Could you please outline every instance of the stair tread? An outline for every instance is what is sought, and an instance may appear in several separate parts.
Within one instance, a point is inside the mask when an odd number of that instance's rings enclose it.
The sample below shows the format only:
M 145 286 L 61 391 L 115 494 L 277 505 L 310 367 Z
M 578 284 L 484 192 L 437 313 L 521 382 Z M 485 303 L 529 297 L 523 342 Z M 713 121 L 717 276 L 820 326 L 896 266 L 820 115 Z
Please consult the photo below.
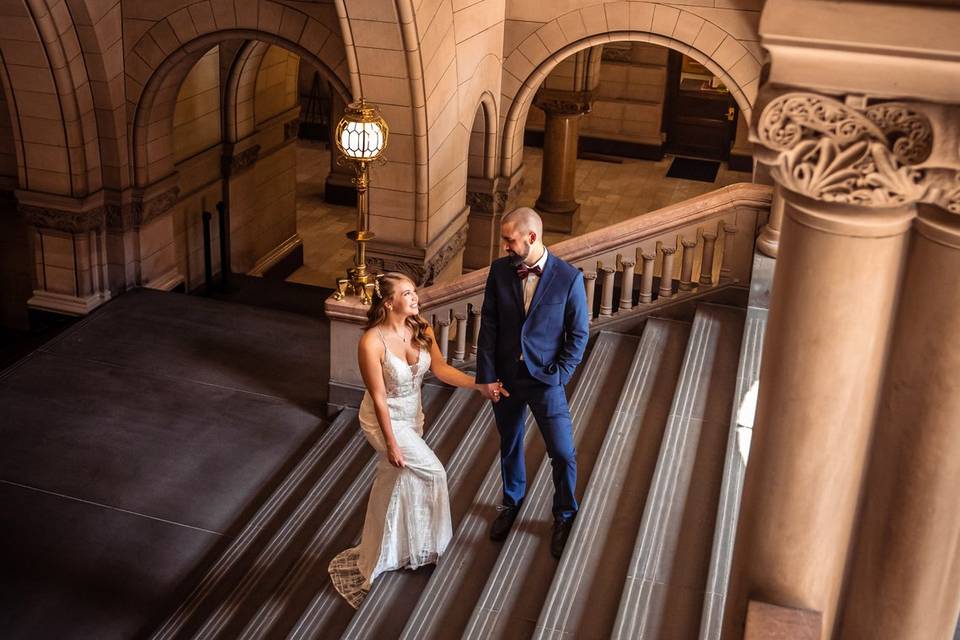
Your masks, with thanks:
M 747 309 L 729 429 L 723 476 L 720 493 L 709 573 L 701 618 L 700 640 L 719 640 L 721 636 L 723 612 L 731 567 L 734 540 L 740 507 L 746 463 L 741 457 L 738 432 L 738 416 L 741 403 L 752 385 L 759 380 L 763 341 L 767 319 L 767 309 L 752 306 Z
M 326 567 L 332 557 L 341 550 L 339 546 L 340 539 L 347 535 L 352 539 L 357 537 L 350 525 L 362 519 L 362 510 L 372 482 L 378 457 L 371 453 L 368 462 L 340 498 L 327 518 L 310 540 L 280 582 L 273 587 L 239 633 L 235 637 L 248 640 L 279 635 L 276 626 L 290 621 L 289 614 L 297 615 L 298 604 L 303 600 L 317 598 L 327 587 L 321 587 L 320 594 L 306 586 L 310 581 L 321 575 L 322 584 L 327 586 Z M 432 447 L 454 426 L 455 420 L 440 421 L 436 420 L 425 427 L 425 441 Z M 341 599 L 324 599 L 316 605 L 306 604 L 317 615 L 327 615 L 326 610 L 346 606 Z M 362 435 L 358 434 L 366 447 L 366 442 Z
M 651 481 L 658 448 L 681 366 L 689 329 L 689 323 L 652 319 L 646 324 L 621 397 L 606 435 L 594 474 L 590 479 L 584 499 L 537 624 L 534 638 L 560 636 L 585 637 L 588 633 L 607 638 L 615 621 L 621 586 L 625 577 L 625 569 L 632 555 L 632 540 L 642 517 L 643 500 L 636 497 L 645 495 Z
M 498 637 L 517 615 L 527 616 L 538 610 L 547 591 L 557 562 L 549 555 L 548 543 L 553 524 L 552 511 L 553 482 L 551 461 L 543 455 L 533 481 L 529 483 L 525 500 L 515 523 L 501 549 L 497 561 L 463 634 L 463 638 L 483 638 Z M 574 441 L 577 448 L 578 484 L 583 487 L 593 466 L 602 436 L 614 408 L 626 371 L 628 364 L 640 341 L 636 336 L 602 332 L 594 347 L 597 357 L 584 368 L 584 382 L 573 393 L 570 404 Z
M 440 560 L 430 580 L 400 637 L 407 639 L 445 638 L 458 635 L 456 628 L 461 628 L 471 613 L 474 596 L 470 588 L 480 586 L 475 579 L 477 575 L 485 575 L 496 561 L 499 547 L 488 539 L 488 530 L 502 496 L 502 488 L 499 458 L 494 458 L 467 514 L 455 531 L 453 540 L 447 552 Z M 606 337 L 602 334 L 597 338 L 584 363 L 574 393 L 586 393 L 591 387 L 590 371 L 598 367 L 608 349 L 602 347 L 605 343 L 617 340 L 614 336 Z M 542 438 L 532 438 L 534 420 L 529 415 L 526 422 L 524 443 L 528 468 L 543 459 Z M 601 376 L 593 376 L 595 385 Z
M 191 592 L 150 637 L 154 640 L 167 640 L 181 633 L 204 607 L 224 586 L 227 576 L 235 571 L 252 549 L 255 541 L 281 511 L 284 504 L 309 474 L 313 467 L 331 453 L 333 449 L 352 425 L 356 424 L 357 414 L 356 410 L 345 410 L 340 412 L 330 425 L 301 459 L 207 571 Z
M 693 323 L 682 370 L 659 452 L 655 477 L 648 495 L 640 528 L 637 534 L 612 638 L 648 637 L 689 637 L 696 633 L 706 580 L 723 459 L 744 318 L 743 310 L 713 305 L 699 305 Z

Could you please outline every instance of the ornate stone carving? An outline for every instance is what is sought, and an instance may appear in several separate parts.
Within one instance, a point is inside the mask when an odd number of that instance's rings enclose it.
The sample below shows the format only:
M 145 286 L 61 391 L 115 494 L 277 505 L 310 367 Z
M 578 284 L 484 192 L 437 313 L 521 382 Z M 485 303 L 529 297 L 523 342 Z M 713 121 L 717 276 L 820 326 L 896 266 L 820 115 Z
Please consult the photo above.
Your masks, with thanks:
M 493 193 L 468 191 L 466 195 L 466 203 L 470 208 L 472 212 L 489 213 L 494 213 L 494 197 Z
M 299 119 L 293 119 L 284 123 L 284 143 L 295 138 L 298 136 L 300 121 Z
M 133 215 L 133 221 L 135 226 L 142 226 L 157 218 L 169 210 L 177 203 L 180 190 L 179 187 L 174 186 L 147 200 L 139 202 L 134 206 Z
M 550 115 L 581 115 L 591 112 L 593 97 L 593 91 L 569 91 L 545 89 L 541 88 L 536 93 L 534 99 L 534 105 L 543 110 Z
M 631 62 L 631 49 L 629 46 L 625 47 L 607 45 L 603 47 L 602 58 L 602 62 L 620 62 L 627 63 Z
M 18 208 L 20 213 L 26 218 L 29 224 L 40 228 L 57 230 L 72 233 L 80 233 L 102 228 L 105 224 L 107 217 L 107 212 L 111 205 L 103 205 L 84 211 L 73 211 L 48 207 L 20 204 Z
M 232 175 L 244 170 L 257 162 L 261 148 L 259 144 L 254 144 L 240 153 L 229 155 L 223 155 L 224 166 L 228 167 L 228 173 Z
M 879 103 L 865 108 L 862 112 L 831 98 L 809 93 L 786 93 L 769 102 L 760 115 L 757 126 L 757 139 L 765 148 L 780 152 L 773 164 L 775 177 L 788 189 L 822 200 L 869 206 L 885 206 L 920 201 L 932 201 L 952 211 L 960 211 L 960 183 L 955 170 L 914 166 L 929 159 L 933 146 L 933 130 L 929 119 L 906 104 L 897 102 Z
M 403 273 L 409 277 L 420 287 L 432 285 L 436 277 L 465 246 L 467 238 L 467 228 L 465 224 L 457 233 L 452 236 L 445 245 L 423 264 L 378 256 L 368 256 L 367 260 L 368 264 L 374 271 L 381 272 L 395 271 Z

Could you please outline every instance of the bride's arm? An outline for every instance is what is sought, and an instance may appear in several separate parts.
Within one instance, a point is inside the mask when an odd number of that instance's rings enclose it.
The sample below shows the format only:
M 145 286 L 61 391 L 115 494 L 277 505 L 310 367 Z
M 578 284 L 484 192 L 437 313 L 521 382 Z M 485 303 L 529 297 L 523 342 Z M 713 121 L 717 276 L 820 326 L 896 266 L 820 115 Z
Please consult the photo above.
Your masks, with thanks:
M 454 386 L 479 390 L 479 385 L 475 381 L 475 377 L 464 373 L 447 363 L 440 350 L 432 328 L 428 326 L 426 333 L 431 339 L 431 372 L 444 383 Z
M 371 333 L 367 332 L 361 338 L 358 348 L 358 357 L 360 372 L 366 388 L 373 402 L 376 417 L 384 438 L 387 449 L 387 458 L 393 466 L 400 468 L 404 467 L 404 460 L 396 441 L 393 431 L 386 399 L 386 391 L 383 380 L 382 365 L 382 360 L 385 355 L 383 344 L 372 337 Z

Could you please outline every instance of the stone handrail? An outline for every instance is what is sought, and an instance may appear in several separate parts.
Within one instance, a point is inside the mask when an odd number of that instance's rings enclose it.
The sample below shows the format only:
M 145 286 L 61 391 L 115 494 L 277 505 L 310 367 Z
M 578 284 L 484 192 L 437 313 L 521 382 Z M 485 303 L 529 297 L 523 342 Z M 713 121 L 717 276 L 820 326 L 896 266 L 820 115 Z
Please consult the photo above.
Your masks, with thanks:
M 592 328 L 598 328 L 606 322 L 689 296 L 696 296 L 721 284 L 748 281 L 758 226 L 770 206 L 773 191 L 767 186 L 740 182 L 550 246 L 550 252 L 580 268 L 584 273 Z M 419 292 L 421 315 L 432 323 L 444 356 L 460 363 L 476 353 L 480 308 L 489 266 L 462 276 L 453 281 L 423 288 Z M 368 309 L 351 297 L 338 302 L 331 297 L 326 302 L 326 313 L 331 322 L 331 404 L 354 404 L 350 402 L 338 402 L 335 387 L 359 389 L 359 375 L 356 371 L 356 346 Z M 616 281 L 620 281 L 619 296 L 615 301 Z M 595 306 L 597 294 L 600 298 L 599 309 Z

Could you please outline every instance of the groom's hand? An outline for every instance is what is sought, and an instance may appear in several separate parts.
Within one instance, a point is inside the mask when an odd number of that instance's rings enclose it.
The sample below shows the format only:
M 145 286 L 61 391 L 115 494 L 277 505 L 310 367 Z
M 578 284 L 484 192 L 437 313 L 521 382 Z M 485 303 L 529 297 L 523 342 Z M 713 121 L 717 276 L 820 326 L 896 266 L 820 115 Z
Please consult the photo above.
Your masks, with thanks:
M 501 397 L 509 397 L 509 393 L 498 380 L 497 382 L 484 384 L 480 385 L 480 391 L 483 396 L 495 403 L 499 401 Z

